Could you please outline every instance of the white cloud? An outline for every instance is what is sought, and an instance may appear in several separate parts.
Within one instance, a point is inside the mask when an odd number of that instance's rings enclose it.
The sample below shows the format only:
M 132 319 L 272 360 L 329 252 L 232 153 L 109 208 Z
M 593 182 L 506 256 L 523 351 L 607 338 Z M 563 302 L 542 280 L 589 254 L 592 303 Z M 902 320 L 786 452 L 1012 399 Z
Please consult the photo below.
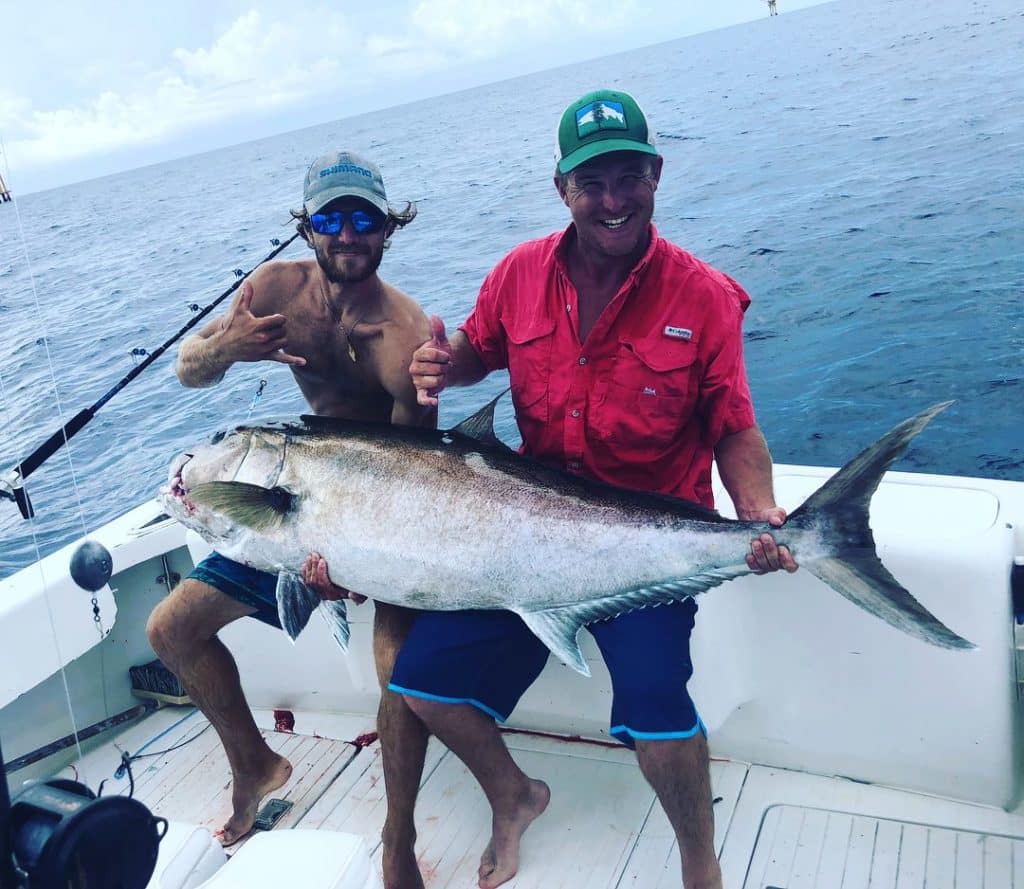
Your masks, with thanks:
M 0 85 L 0 133 L 13 132 L 20 122 L 30 112 L 31 102 L 26 98 L 17 95 Z
M 461 62 L 488 59 L 526 47 L 539 38 L 571 31 L 581 37 L 614 29 L 630 8 L 629 4 L 618 5 L 615 12 L 595 15 L 588 4 L 572 0 L 525 0 L 511 4 L 503 0 L 479 0 L 471 5 L 457 0 L 422 0 L 401 15 L 390 9 L 388 33 L 358 33 L 338 11 L 322 6 L 279 19 L 253 8 L 240 14 L 206 46 L 176 48 L 150 71 L 142 73 L 129 61 L 131 75 L 120 78 L 116 89 L 108 89 L 87 100 L 57 108 L 40 108 L 14 95 L 0 93 L 0 121 L 13 136 L 6 147 L 12 164 L 26 169 L 127 148 L 154 145 L 208 124 L 248 114 L 264 114 L 335 92 L 341 82 L 349 89 L 366 89 L 405 76 L 421 76 Z
M 227 84 L 245 81 L 274 82 L 283 74 L 286 78 L 297 77 L 308 62 L 310 39 L 314 38 L 317 46 L 329 46 L 340 51 L 357 40 L 356 35 L 351 34 L 339 12 L 316 16 L 315 28 L 311 29 L 308 20 L 266 21 L 260 12 L 251 10 L 238 19 L 210 47 L 191 50 L 180 48 L 173 52 L 174 59 L 179 63 L 184 77 L 197 83 Z
M 526 45 L 538 37 L 548 38 L 569 33 L 581 40 L 592 34 L 612 32 L 631 16 L 634 4 L 631 0 L 605 5 L 603 11 L 597 12 L 594 4 L 575 0 L 478 0 L 470 5 L 457 0 L 420 0 L 412 11 L 411 25 L 429 45 L 442 45 L 464 59 L 489 58 Z
M 281 40 L 285 47 L 292 41 L 293 35 L 280 25 L 263 28 L 261 14 L 254 9 L 236 20 L 224 35 L 217 39 L 209 49 L 203 48 L 192 50 L 177 47 L 172 55 L 180 64 L 186 77 L 218 83 L 245 80 L 253 73 L 253 61 L 262 62 L 261 55 L 275 39 Z
M 258 11 L 249 11 L 234 21 L 209 47 L 194 49 L 176 48 L 165 66 L 127 80 L 129 88 L 104 91 L 86 103 L 50 110 L 35 109 L 27 100 L 0 92 L 0 123 L 14 134 L 7 148 L 12 165 L 31 167 L 133 146 L 150 145 L 211 122 L 229 119 L 240 114 L 269 112 L 333 88 L 338 62 L 334 57 L 308 59 L 309 29 L 292 22 L 266 21 Z M 318 17 L 317 44 L 339 49 L 355 41 L 339 12 Z
M 321 104 L 334 108 L 340 96 L 353 114 L 434 86 L 441 90 L 595 56 L 684 33 L 709 17 L 702 5 L 669 0 L 646 4 L 624 0 L 600 8 L 590 0 L 380 0 L 349 18 L 327 0 L 294 0 L 285 7 L 265 0 L 179 0 L 180 5 L 142 8 L 125 0 L 98 0 L 88 13 L 66 2 L 64 28 L 47 30 L 46 53 L 15 40 L 12 51 L 0 56 L 0 128 L 10 168 L 44 181 L 49 171 L 67 171 L 69 160 L 87 160 L 93 170 L 111 172 L 132 157 L 155 159 L 163 145 L 194 144 L 194 151 L 209 148 L 216 137 L 204 137 L 204 131 L 237 134 L 238 141 L 266 134 L 276 115 L 292 124 Z M 723 0 L 733 16 L 753 0 Z M 53 13 L 39 7 L 35 31 Z M 59 67 L 45 63 L 52 58 L 63 59 Z
M 371 34 L 366 41 L 366 48 L 368 55 L 376 57 L 384 57 L 408 54 L 415 51 L 419 48 L 415 42 L 406 37 L 396 37 L 392 35 L 385 36 Z

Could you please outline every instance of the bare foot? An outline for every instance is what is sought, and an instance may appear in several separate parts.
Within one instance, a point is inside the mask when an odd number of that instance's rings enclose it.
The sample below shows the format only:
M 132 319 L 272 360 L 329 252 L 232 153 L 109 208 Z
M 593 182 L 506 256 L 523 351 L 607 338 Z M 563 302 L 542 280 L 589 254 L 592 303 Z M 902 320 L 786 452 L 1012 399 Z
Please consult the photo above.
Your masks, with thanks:
M 480 889 L 494 889 L 512 878 L 517 872 L 519 861 L 519 848 L 522 835 L 530 824 L 546 810 L 550 800 L 550 789 L 544 782 L 529 778 L 529 793 L 511 812 L 493 815 L 492 838 L 482 856 L 478 873 Z
M 286 758 L 275 755 L 275 760 L 271 762 L 266 770 L 257 775 L 242 774 L 233 776 L 233 790 L 232 797 L 233 813 L 221 830 L 214 833 L 219 843 L 225 847 L 233 845 L 249 833 L 252 829 L 261 800 L 267 795 L 285 785 L 292 774 L 292 766 Z
M 412 844 L 403 844 L 398 847 L 385 841 L 382 850 L 382 862 L 383 880 L 385 889 L 424 889 L 424 883 L 417 862 L 414 849 Z

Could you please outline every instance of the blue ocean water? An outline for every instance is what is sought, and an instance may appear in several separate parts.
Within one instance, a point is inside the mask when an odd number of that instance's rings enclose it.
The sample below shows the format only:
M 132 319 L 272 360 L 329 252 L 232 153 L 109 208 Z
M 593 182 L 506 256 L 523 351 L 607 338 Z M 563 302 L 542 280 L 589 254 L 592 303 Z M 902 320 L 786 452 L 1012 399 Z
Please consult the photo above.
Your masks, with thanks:
M 754 299 L 746 321 L 746 355 L 758 416 L 777 461 L 836 466 L 904 417 L 940 400 L 957 400 L 913 446 L 900 469 L 1024 480 L 1024 14 L 1016 0 L 870 0 L 856 5 L 838 2 L 316 127 L 21 198 L 16 206 L 0 204 L 0 473 L 16 464 L 77 411 L 92 404 L 132 368 L 132 348 L 153 350 L 190 318 L 190 303 L 206 305 L 270 250 L 270 238 L 290 235 L 288 208 L 299 205 L 302 176 L 313 157 L 337 147 L 353 147 L 379 160 L 393 201 L 416 200 L 419 219 L 395 236 L 381 273 L 454 326 L 468 314 L 485 273 L 511 246 L 564 226 L 568 217 L 551 184 L 553 129 L 563 106 L 596 86 L 618 86 L 638 96 L 654 126 L 665 162 L 655 218 L 662 234 L 739 279 Z M 216 389 L 185 390 L 173 378 L 173 349 L 112 400 L 76 438 L 29 480 L 38 519 L 25 523 L 13 505 L 0 500 L 0 576 L 6 575 L 154 494 L 173 454 L 213 429 L 246 417 L 261 379 L 268 385 L 252 416 L 289 416 L 305 409 L 287 370 L 278 365 L 238 365 Z M 498 374 L 474 389 L 445 393 L 440 422 L 449 426 L 504 387 Z M 509 442 L 518 437 L 507 409 L 498 432 Z M 307 248 L 296 242 L 282 256 L 300 257 Z

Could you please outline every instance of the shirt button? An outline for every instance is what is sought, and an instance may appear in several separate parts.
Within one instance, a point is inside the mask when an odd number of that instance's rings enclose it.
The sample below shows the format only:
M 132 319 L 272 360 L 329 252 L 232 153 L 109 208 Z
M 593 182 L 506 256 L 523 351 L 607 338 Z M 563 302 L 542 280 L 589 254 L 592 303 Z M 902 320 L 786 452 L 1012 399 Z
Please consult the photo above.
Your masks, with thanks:
M 579 365 L 586 365 L 587 363 L 587 358 L 585 357 L 580 357 L 579 360 Z
M 567 312 L 571 313 L 572 309 L 572 308 L 571 304 L 567 304 L 566 307 Z
M 571 416 L 574 418 L 578 418 L 580 415 L 580 411 L 577 409 L 573 409 L 571 412 Z

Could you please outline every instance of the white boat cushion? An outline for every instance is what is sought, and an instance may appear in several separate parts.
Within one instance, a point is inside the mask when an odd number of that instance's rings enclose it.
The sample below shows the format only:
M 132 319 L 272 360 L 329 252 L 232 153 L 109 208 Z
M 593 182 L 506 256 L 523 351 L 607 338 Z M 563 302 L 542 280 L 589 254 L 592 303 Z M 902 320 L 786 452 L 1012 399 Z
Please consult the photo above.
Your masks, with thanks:
M 166 833 L 160 843 L 157 863 L 146 889 L 196 889 L 229 861 L 225 851 L 206 828 L 179 822 L 170 822 Z
M 202 885 L 202 889 L 250 889 L 257 886 L 300 886 L 304 889 L 382 889 L 381 881 L 371 863 L 368 850 L 362 838 L 356 835 L 331 831 L 290 829 L 270 832 L 259 832 L 231 857 L 230 861 Z

